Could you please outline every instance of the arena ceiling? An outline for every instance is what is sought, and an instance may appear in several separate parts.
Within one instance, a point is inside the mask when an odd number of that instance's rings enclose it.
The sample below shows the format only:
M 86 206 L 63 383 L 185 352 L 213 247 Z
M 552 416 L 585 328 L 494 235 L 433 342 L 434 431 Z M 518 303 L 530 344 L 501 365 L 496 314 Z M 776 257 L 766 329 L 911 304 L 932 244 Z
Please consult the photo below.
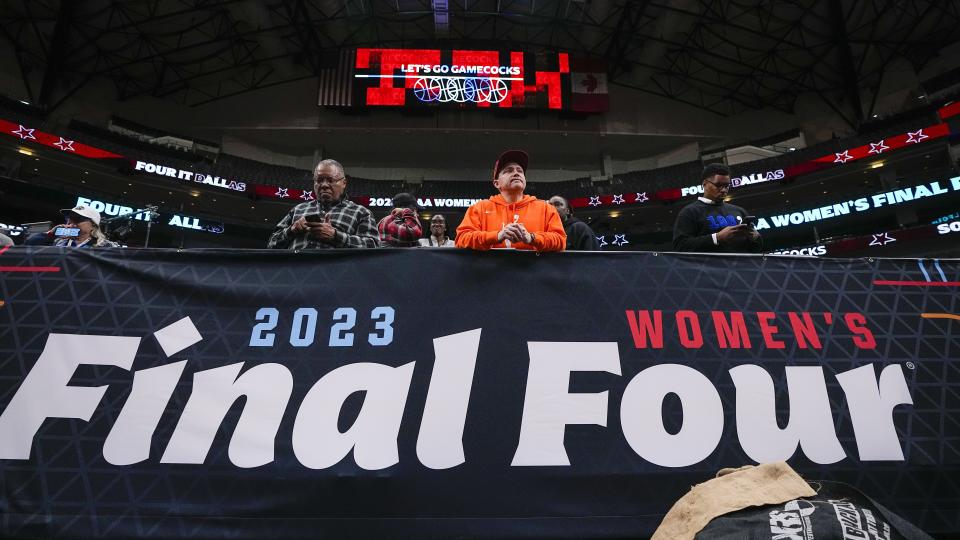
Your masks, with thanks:
M 465 48 L 543 48 L 587 54 L 607 59 L 611 82 L 726 115 L 765 107 L 792 113 L 799 94 L 819 95 L 853 126 L 873 112 L 874 103 L 861 102 L 861 95 L 873 96 L 893 58 L 906 59 L 917 71 L 955 40 L 960 21 L 960 2 L 953 0 L 828 0 L 747 2 L 726 0 L 299 0 L 277 2 L 196 0 L 83 1 L 7 0 L 0 16 L 0 35 L 14 53 L 31 102 L 53 108 L 96 77 L 111 80 L 122 100 L 148 94 L 192 106 L 287 82 L 314 77 L 337 60 L 339 49 L 361 46 L 445 46 Z

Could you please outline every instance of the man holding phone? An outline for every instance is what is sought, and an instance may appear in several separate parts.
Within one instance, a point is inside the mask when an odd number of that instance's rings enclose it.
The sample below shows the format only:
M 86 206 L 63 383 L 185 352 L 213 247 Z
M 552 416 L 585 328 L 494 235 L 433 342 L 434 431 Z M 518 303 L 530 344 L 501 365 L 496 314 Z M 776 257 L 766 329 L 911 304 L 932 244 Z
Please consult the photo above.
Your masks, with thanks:
M 751 222 L 752 218 L 743 208 L 724 202 L 731 186 L 730 171 L 725 164 L 710 164 L 705 167 L 701 175 L 704 189 L 704 196 L 680 210 L 675 223 L 673 242 L 675 251 L 687 252 L 761 253 L 763 249 L 762 238 Z
M 279 222 L 268 243 L 268 248 L 285 249 L 379 248 L 379 236 L 372 213 L 366 208 L 350 201 L 345 195 L 347 180 L 342 165 L 335 160 L 326 159 L 319 162 L 314 169 L 314 199 L 297 205 Z

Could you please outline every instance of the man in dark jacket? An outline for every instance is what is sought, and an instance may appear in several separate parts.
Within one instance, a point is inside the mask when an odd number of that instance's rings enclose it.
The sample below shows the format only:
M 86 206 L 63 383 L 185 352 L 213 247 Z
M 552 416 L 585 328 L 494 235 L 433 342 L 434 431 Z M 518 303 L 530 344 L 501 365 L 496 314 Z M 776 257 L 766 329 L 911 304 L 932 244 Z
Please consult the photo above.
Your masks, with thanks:
M 748 219 L 749 215 L 743 208 L 725 202 L 731 183 L 729 168 L 723 164 L 710 164 L 705 167 L 701 176 L 705 194 L 694 202 L 683 208 L 678 214 L 674 227 L 673 245 L 675 251 L 685 252 L 761 253 L 763 249 L 762 239 Z
M 576 218 L 572 214 L 568 201 L 562 197 L 557 195 L 550 198 L 548 202 L 556 208 L 562 221 L 562 224 L 567 236 L 566 243 L 566 250 L 594 251 L 601 249 L 594 233 L 587 224 Z

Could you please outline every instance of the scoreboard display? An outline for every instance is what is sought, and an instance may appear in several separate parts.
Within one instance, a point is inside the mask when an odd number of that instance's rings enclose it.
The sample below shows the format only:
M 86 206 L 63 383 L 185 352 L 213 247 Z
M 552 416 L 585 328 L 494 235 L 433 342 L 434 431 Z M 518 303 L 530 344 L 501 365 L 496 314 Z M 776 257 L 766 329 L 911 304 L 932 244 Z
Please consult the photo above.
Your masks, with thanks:
M 487 50 L 359 48 L 344 58 L 336 75 L 321 78 L 320 105 L 360 107 L 429 107 L 493 109 L 519 108 L 523 109 L 576 110 L 576 94 L 592 94 L 606 96 L 605 66 L 599 69 L 590 67 L 595 73 L 574 74 L 570 56 L 564 52 Z
M 517 52 L 425 49 L 357 49 L 356 55 L 354 88 L 362 104 L 368 106 L 432 106 L 493 108 L 532 108 L 563 109 L 564 87 L 569 87 L 569 61 L 566 53 L 541 54 Z

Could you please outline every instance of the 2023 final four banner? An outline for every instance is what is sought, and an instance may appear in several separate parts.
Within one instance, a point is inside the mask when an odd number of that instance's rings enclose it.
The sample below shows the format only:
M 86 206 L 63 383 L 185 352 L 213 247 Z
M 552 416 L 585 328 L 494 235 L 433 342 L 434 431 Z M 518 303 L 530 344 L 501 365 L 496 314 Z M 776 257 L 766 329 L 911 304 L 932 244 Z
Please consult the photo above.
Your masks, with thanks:
M 674 501 L 722 467 L 785 460 L 807 478 L 846 481 L 931 533 L 960 533 L 960 337 L 960 267 L 955 260 L 861 260 L 636 253 L 475 253 L 456 250 L 384 250 L 307 253 L 223 250 L 64 250 L 57 248 L 12 248 L 0 258 L 0 536 L 21 538 L 230 537 L 469 537 L 617 537 L 650 535 Z

